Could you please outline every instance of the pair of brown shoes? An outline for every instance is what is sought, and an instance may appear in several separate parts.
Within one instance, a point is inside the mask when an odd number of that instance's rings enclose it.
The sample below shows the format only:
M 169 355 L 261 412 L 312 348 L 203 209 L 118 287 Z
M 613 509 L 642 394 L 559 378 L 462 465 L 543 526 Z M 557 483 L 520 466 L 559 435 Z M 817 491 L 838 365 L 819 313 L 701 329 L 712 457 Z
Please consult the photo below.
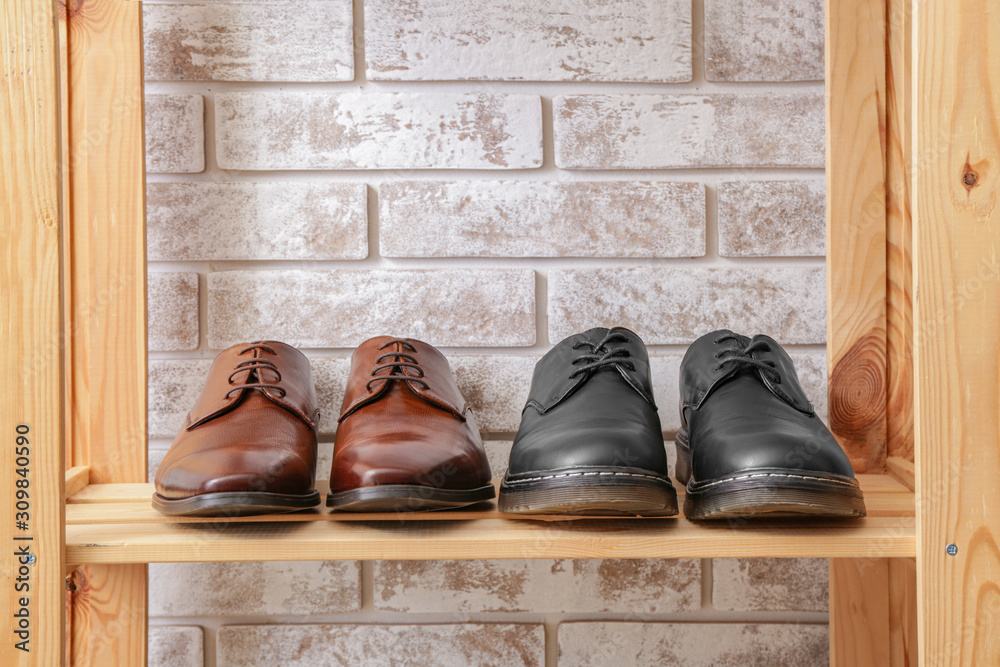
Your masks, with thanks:
M 308 359 L 295 348 L 275 340 L 231 346 L 216 357 L 204 388 L 156 474 L 153 508 L 168 515 L 235 516 L 293 511 L 319 506 L 321 496 L 315 488 L 319 412 Z M 472 411 L 460 393 L 445 357 L 432 346 L 415 340 L 381 336 L 362 343 L 354 353 L 337 432 L 327 505 L 338 510 L 376 512 L 442 509 L 473 504 L 496 496 L 489 466 Z

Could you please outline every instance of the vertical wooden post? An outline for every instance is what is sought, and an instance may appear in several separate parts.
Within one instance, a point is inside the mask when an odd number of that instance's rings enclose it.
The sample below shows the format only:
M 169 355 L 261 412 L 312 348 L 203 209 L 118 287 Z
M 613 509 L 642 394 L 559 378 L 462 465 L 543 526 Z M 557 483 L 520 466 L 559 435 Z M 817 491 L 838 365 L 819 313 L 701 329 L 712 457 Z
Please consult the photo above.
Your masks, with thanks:
M 829 392 L 829 424 L 859 473 L 881 471 L 886 459 L 886 227 L 885 164 L 882 131 L 885 121 L 886 68 L 885 57 L 885 0 L 826 0 L 827 180 L 827 244 Z M 882 667 L 888 663 L 887 589 L 878 582 L 888 570 L 887 559 L 830 559 L 830 624 L 831 664 L 835 667 Z
M 946 667 L 1000 665 L 1000 428 L 1000 134 L 1000 5 L 990 0 L 922 0 L 915 4 L 913 58 L 913 221 L 915 244 L 915 346 L 917 542 L 920 654 L 924 664 Z
M 910 226 L 907 172 L 909 155 L 908 54 L 912 0 L 827 0 L 827 178 L 828 344 L 830 359 L 830 425 L 858 471 L 881 472 L 889 455 L 912 461 L 912 329 L 910 291 Z M 892 559 L 833 559 L 830 564 L 831 663 L 836 666 L 902 667 L 916 662 L 913 632 L 902 632 L 895 622 L 907 618 L 901 606 L 912 602 L 916 582 L 911 570 Z
M 59 108 L 55 4 L 45 0 L 5 1 L 0 9 L 0 62 L 3 91 L 0 103 L 0 236 L 3 255 L 0 264 L 0 320 L 3 361 L 0 368 L 0 488 L 3 513 L 0 523 L 0 563 L 4 576 L 4 631 L 0 649 L 0 665 L 58 665 L 63 657 L 64 602 L 64 444 L 62 411 L 62 337 L 60 237 Z
M 144 161 L 141 3 L 124 0 L 68 1 L 65 16 L 68 47 L 68 162 L 71 194 L 67 256 L 68 342 L 74 465 L 89 465 L 91 483 L 145 482 L 146 478 L 146 371 Z M 72 625 L 72 653 L 74 665 L 143 665 L 146 647 L 146 569 L 145 565 L 85 566 L 76 571 Z
M 882 134 L 885 122 L 886 76 L 885 51 L 885 0 L 826 0 L 827 168 L 827 274 L 828 288 L 829 422 L 857 472 L 882 472 L 885 462 L 887 376 L 886 371 L 886 216 L 884 148 Z
M 890 667 L 889 589 L 888 584 L 890 559 L 830 559 L 830 628 L 831 666 L 869 667 Z
M 888 456 L 913 462 L 913 388 L 912 255 L 912 232 L 909 184 L 911 153 L 911 100 L 912 0 L 887 0 L 886 79 L 887 94 L 886 99 L 885 148 L 886 152 L 886 203 L 887 281 L 886 300 L 888 393 L 887 398 L 886 447 Z

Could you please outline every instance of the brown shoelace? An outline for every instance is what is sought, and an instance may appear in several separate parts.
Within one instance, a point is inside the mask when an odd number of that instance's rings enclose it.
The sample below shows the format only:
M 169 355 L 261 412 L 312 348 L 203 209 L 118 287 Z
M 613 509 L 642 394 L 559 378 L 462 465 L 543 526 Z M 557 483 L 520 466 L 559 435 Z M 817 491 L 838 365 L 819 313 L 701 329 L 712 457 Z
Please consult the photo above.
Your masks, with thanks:
M 249 352 L 254 352 L 253 358 L 242 361 L 235 365 L 235 369 L 228 377 L 227 382 L 232 386 L 236 376 L 241 373 L 247 373 L 243 382 L 235 385 L 226 393 L 225 398 L 229 399 L 233 393 L 246 389 L 262 391 L 269 390 L 279 392 L 283 399 L 286 395 L 286 390 L 277 384 L 281 382 L 282 378 L 281 374 L 273 362 L 260 356 L 263 351 L 276 356 L 276 351 L 259 340 L 250 344 L 239 352 L 240 357 Z M 265 370 L 273 375 L 271 382 L 266 381 Z
M 423 380 L 424 372 L 415 356 L 406 353 L 405 350 L 415 353 L 415 348 L 409 343 L 402 339 L 391 339 L 377 349 L 382 350 L 394 345 L 399 345 L 398 349 L 379 356 L 376 360 L 376 365 L 371 372 L 372 378 L 366 384 L 366 390 L 371 391 L 373 384 L 380 381 L 386 383 L 400 380 L 420 383 L 425 389 L 429 389 L 428 383 Z M 409 375 L 405 372 L 407 368 L 415 370 L 417 375 Z M 381 370 L 389 370 L 386 374 L 378 375 Z M 392 360 L 385 363 L 387 359 Z

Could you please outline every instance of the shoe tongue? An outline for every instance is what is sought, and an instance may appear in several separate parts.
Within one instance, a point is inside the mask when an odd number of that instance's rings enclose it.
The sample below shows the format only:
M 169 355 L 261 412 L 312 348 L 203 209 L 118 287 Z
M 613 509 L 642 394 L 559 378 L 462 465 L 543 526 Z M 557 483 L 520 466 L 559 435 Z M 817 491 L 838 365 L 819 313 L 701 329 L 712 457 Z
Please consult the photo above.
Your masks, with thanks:
M 610 329 L 625 334 L 627 342 L 616 340 L 608 343 L 608 347 L 615 349 L 623 347 L 629 350 L 628 360 L 634 367 L 634 371 L 618 364 L 605 366 L 594 371 L 578 373 L 570 377 L 581 364 L 574 365 L 573 361 L 590 350 L 585 346 L 574 349 L 574 345 L 586 342 L 596 345 L 609 333 L 608 329 L 598 328 L 566 338 L 545 354 L 535 367 L 527 404 L 535 407 L 540 413 L 544 413 L 560 404 L 594 377 L 602 373 L 612 373 L 620 375 L 629 387 L 656 409 L 652 392 L 648 356 L 640 339 L 633 332 L 620 328 Z
M 772 362 L 781 379 L 781 384 L 775 384 L 765 373 L 757 372 L 760 379 L 774 395 L 783 400 L 796 409 L 807 414 L 815 414 L 814 408 L 806 396 L 796 373 L 792 360 L 781 346 L 770 337 L 763 335 L 756 335 L 753 341 L 763 340 L 768 343 L 769 351 L 757 350 L 751 353 L 755 359 Z
M 752 339 L 742 335 L 716 343 L 720 336 L 734 334 L 728 330 L 719 330 L 702 336 L 689 347 L 681 366 L 681 381 L 683 405 L 697 410 L 717 387 L 739 375 L 746 374 L 758 380 L 773 394 L 797 410 L 807 414 L 816 414 L 800 385 L 791 360 L 781 346 L 769 336 L 757 335 Z M 716 354 L 725 349 L 742 350 L 757 340 L 766 341 L 770 351 L 754 350 L 750 355 L 755 359 L 772 362 L 781 378 L 780 384 L 774 382 L 760 369 L 745 366 L 736 361 L 721 364 Z
M 236 408 L 248 391 L 258 391 L 269 400 L 295 415 L 311 428 L 316 428 L 319 416 L 309 361 L 302 353 L 292 347 L 276 341 L 264 341 L 276 354 L 256 355 L 270 360 L 279 368 L 282 378 L 280 386 L 285 392 L 273 391 L 264 388 L 245 388 L 229 392 L 232 387 L 226 380 L 238 363 L 253 358 L 239 353 L 247 344 L 236 345 L 220 353 L 213 362 L 205 387 L 188 415 L 189 424 L 187 428 L 192 429 Z M 251 368 L 248 373 L 238 373 L 234 375 L 234 384 L 260 381 L 259 371 Z
M 415 394 L 433 406 L 447 411 L 461 421 L 465 421 L 467 404 L 456 384 L 447 359 L 434 346 L 412 339 L 405 339 L 414 349 L 404 351 L 415 357 L 424 373 L 422 379 L 411 369 L 402 366 L 399 373 L 382 373 L 372 377 L 371 372 L 378 364 L 377 359 L 391 350 L 378 348 L 392 338 L 385 336 L 367 340 L 359 346 L 352 357 L 352 365 L 338 423 L 359 409 L 377 401 L 385 395 L 390 384 L 403 383 Z M 402 379 L 377 380 L 379 378 L 398 378 L 413 377 L 414 382 Z M 415 380 L 423 379 L 426 384 Z

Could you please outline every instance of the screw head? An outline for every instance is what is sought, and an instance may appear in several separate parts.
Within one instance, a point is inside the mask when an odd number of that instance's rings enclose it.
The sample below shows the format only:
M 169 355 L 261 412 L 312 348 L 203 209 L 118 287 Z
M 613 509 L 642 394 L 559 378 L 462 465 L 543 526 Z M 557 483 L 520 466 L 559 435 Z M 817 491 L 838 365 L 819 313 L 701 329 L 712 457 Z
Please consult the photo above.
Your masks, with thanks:
M 36 557 L 34 553 L 29 553 L 26 558 L 26 563 L 29 564 L 34 564 L 36 561 Z
M 958 548 L 956 544 L 952 543 L 947 545 L 946 549 L 946 553 L 951 556 L 955 556 L 958 552 Z

